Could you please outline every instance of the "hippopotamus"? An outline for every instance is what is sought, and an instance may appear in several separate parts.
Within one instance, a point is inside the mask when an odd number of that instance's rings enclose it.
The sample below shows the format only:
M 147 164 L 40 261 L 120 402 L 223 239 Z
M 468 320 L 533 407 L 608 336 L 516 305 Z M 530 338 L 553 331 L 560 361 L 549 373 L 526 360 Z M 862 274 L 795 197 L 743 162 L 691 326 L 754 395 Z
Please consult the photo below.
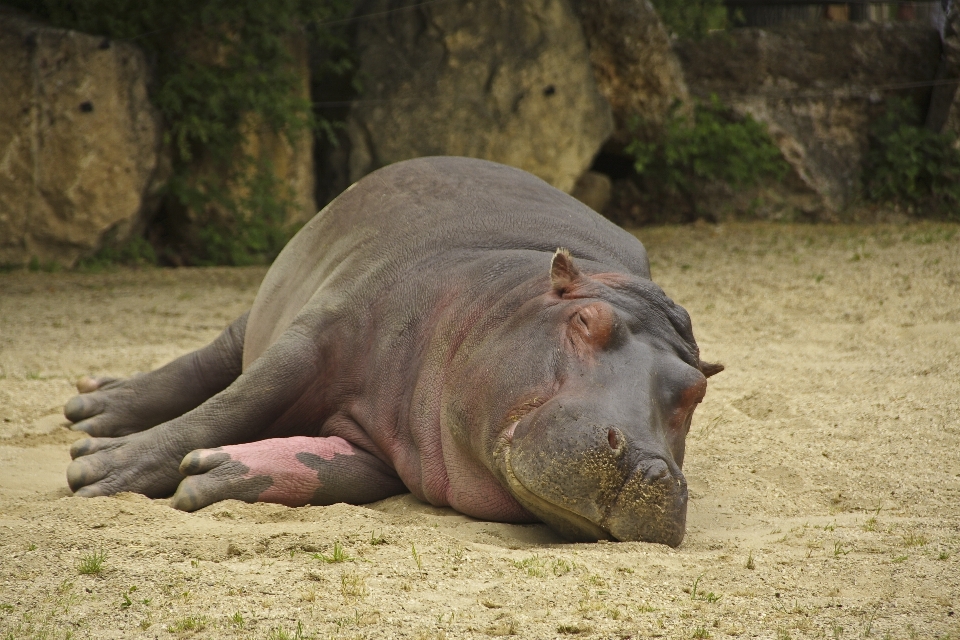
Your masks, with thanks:
M 174 508 L 192 511 L 226 499 L 300 506 L 374 502 L 400 493 L 480 519 L 515 523 L 543 521 L 572 541 L 623 540 L 679 545 L 684 535 L 688 493 L 682 469 L 685 439 L 710 377 L 723 367 L 701 361 L 688 314 L 651 281 L 646 251 L 637 239 L 573 198 L 522 170 L 479 159 L 432 157 L 399 162 L 369 174 L 342 193 L 294 235 L 267 272 L 251 308 L 208 345 L 154 371 L 124 379 L 83 377 L 64 411 L 73 428 L 90 435 L 73 443 L 66 479 L 76 496 L 102 496 L 127 491 L 170 500 Z

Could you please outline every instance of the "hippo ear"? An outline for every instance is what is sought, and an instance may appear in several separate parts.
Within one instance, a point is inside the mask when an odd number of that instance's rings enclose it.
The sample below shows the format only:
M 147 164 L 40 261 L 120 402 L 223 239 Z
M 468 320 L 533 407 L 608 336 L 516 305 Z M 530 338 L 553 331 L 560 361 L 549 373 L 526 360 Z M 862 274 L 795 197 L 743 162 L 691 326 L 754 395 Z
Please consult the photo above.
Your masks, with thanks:
M 553 290 L 562 296 L 564 292 L 580 275 L 580 271 L 576 266 L 570 253 L 566 248 L 558 248 L 552 258 L 550 278 Z
M 717 363 L 711 363 L 700 361 L 699 364 L 699 369 L 704 376 L 708 378 L 719 373 L 725 369 L 724 365 Z

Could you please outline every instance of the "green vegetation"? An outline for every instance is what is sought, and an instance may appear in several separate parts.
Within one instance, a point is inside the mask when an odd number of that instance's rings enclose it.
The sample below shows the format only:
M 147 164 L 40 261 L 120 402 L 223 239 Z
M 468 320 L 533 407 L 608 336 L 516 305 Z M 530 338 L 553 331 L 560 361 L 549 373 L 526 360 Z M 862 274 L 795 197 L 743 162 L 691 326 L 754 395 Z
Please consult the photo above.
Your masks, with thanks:
M 313 557 L 327 563 L 338 563 L 355 560 L 354 558 L 347 553 L 340 541 L 335 541 L 333 547 L 332 554 L 328 556 L 322 553 L 315 553 Z
M 705 593 L 701 591 L 698 594 L 698 588 L 700 581 L 705 574 L 702 574 L 696 578 L 691 590 L 684 589 L 685 592 L 689 592 L 691 595 L 691 600 L 700 600 L 711 604 L 717 602 L 721 597 L 721 596 L 711 591 Z
M 298 620 L 296 629 L 292 635 L 285 631 L 282 626 L 278 626 L 272 629 L 267 637 L 270 640 L 306 640 L 309 638 L 314 638 L 314 635 L 307 635 L 305 634 L 302 622 Z
M 207 627 L 209 620 L 206 616 L 200 615 L 193 615 L 177 620 L 166 628 L 168 632 L 177 634 L 194 633 L 202 631 Z
M 688 0 L 680 3 L 673 0 L 651 0 L 654 7 L 669 31 L 677 37 L 683 39 L 701 39 L 711 30 L 726 29 L 728 22 L 727 9 L 721 0 Z
M 871 130 L 871 145 L 865 160 L 864 186 L 867 197 L 876 201 L 892 201 L 914 206 L 919 205 L 952 219 L 960 221 L 960 149 L 955 146 L 955 137 L 948 133 L 935 133 L 924 127 L 918 106 L 911 99 L 897 98 L 887 101 L 885 113 L 873 123 Z
M 86 555 L 82 556 L 77 566 L 78 573 L 82 575 L 99 575 L 104 570 L 104 566 L 107 555 L 105 551 L 101 549 Z
M 122 244 L 118 243 L 112 238 L 107 238 L 103 246 L 97 253 L 90 257 L 81 259 L 76 266 L 77 270 L 94 273 L 99 272 L 118 264 L 129 266 L 150 266 L 158 264 L 158 259 L 153 247 L 143 236 L 135 236 L 127 242 Z
M 424 573 L 422 560 L 422 556 L 417 551 L 414 542 L 411 545 L 411 553 L 418 570 L 421 574 Z
M 214 0 L 205 3 L 188 0 L 13 0 L 9 3 L 55 25 L 137 43 L 155 64 L 156 82 L 151 96 L 167 123 L 167 140 L 173 151 L 173 176 L 166 188 L 166 216 L 187 221 L 201 231 L 191 238 L 169 238 L 177 247 L 177 261 L 200 264 L 245 264 L 272 260 L 294 230 L 287 225 L 292 195 L 274 172 L 270 160 L 244 148 L 245 132 L 265 129 L 291 138 L 306 127 L 333 133 L 333 124 L 313 113 L 310 98 L 302 92 L 289 45 L 306 30 L 318 46 L 333 53 L 329 71 L 343 73 L 351 70 L 344 41 L 324 24 L 345 16 L 352 3 L 348 0 L 278 0 L 267 3 L 250 0 Z M 94 264 L 157 259 L 138 243 L 130 247 L 107 249 L 92 260 Z
M 626 147 L 626 152 L 633 157 L 635 171 L 651 193 L 662 195 L 682 194 L 692 201 L 696 188 L 706 183 L 719 181 L 736 187 L 753 185 L 768 177 L 780 179 L 786 174 L 788 167 L 778 148 L 770 138 L 764 125 L 749 116 L 738 116 L 714 95 L 708 103 L 696 103 L 692 122 L 677 107 L 667 122 L 658 138 L 648 141 L 636 139 Z M 635 130 L 641 125 L 637 121 Z

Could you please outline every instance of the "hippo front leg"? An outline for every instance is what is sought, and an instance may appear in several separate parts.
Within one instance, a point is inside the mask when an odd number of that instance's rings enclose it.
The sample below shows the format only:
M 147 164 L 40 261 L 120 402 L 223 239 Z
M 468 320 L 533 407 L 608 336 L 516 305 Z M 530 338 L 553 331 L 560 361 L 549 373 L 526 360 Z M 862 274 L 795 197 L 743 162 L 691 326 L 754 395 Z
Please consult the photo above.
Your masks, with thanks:
M 125 491 L 141 493 L 150 497 L 164 497 L 172 494 L 182 479 L 179 467 L 184 456 L 190 451 L 254 441 L 297 402 L 319 378 L 317 345 L 310 336 L 317 334 L 302 327 L 292 327 L 231 384 L 196 408 L 178 417 L 141 432 L 114 438 L 88 438 L 75 442 L 71 450 L 73 461 L 67 469 L 68 483 L 77 495 L 87 497 L 113 494 Z
M 295 437 L 271 439 L 251 443 L 194 451 L 186 456 L 180 466 L 181 473 L 187 476 L 180 484 L 173 498 L 173 506 L 181 510 L 192 511 L 225 499 L 234 499 L 250 502 L 272 502 L 294 507 L 306 505 L 326 505 L 342 502 L 357 504 L 370 503 L 407 490 L 391 468 L 378 458 L 341 438 L 335 437 Z
M 77 387 L 81 394 L 70 399 L 65 406 L 64 414 L 73 424 L 72 429 L 85 432 L 92 436 L 115 437 L 137 433 L 178 417 L 195 408 L 232 383 L 241 374 L 244 337 L 248 313 L 245 313 L 220 334 L 212 343 L 198 350 L 180 357 L 157 370 L 123 379 L 85 377 L 78 382 Z

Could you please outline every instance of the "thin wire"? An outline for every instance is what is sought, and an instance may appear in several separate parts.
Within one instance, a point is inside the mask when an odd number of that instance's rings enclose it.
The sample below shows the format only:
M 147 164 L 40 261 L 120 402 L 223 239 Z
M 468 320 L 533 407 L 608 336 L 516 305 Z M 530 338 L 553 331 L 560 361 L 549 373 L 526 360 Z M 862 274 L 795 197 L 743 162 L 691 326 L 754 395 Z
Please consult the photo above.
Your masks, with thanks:
M 412 9 L 427 5 L 453 1 L 462 1 L 460 0 L 426 0 L 426 1 L 411 5 L 396 8 L 383 11 L 364 14 L 343 19 L 325 22 L 313 23 L 317 26 L 325 26 L 343 24 L 381 16 Z
M 793 92 L 758 92 L 752 95 L 763 98 L 786 99 L 810 99 L 820 97 L 835 97 L 840 99 L 861 98 L 873 98 L 877 92 L 905 90 L 955 84 L 960 84 L 960 78 L 890 84 L 865 86 L 852 86 L 849 91 L 838 89 L 834 91 L 808 92 L 801 91 Z M 426 102 L 422 96 L 401 97 L 391 98 L 380 98 L 334 101 L 320 101 L 311 103 L 314 108 L 339 108 L 365 104 L 371 104 L 408 103 L 421 101 Z M 699 95 L 705 96 L 712 92 L 695 92 Z M 436 95 L 431 98 L 441 97 Z

